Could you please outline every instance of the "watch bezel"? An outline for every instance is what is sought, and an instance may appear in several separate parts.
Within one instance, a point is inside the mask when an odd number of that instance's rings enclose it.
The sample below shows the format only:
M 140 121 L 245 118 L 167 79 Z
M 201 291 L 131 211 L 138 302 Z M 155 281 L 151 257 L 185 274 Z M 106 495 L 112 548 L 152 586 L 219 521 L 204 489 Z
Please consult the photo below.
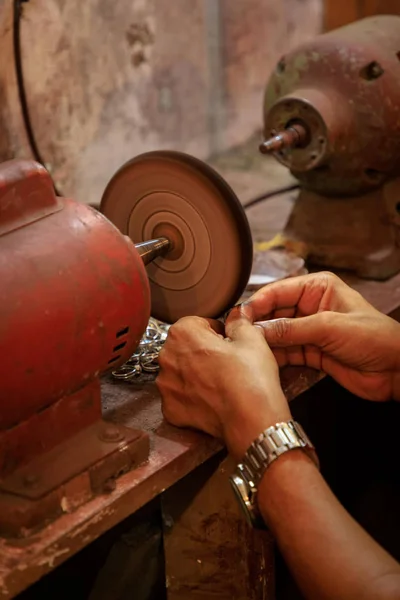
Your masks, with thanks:
M 265 524 L 260 515 L 256 514 L 255 506 L 252 500 L 256 493 L 256 489 L 252 489 L 247 481 L 237 473 L 235 473 L 229 477 L 229 481 L 247 522 L 251 527 L 261 529 L 259 528 L 265 529 L 266 528 Z

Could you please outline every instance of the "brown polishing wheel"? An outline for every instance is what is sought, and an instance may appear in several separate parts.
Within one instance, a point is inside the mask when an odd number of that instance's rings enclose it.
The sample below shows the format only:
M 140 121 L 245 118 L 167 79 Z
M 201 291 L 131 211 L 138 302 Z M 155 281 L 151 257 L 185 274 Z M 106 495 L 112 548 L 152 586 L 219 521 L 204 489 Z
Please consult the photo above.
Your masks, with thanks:
M 152 298 L 152 316 L 167 323 L 172 323 L 184 316 L 194 315 L 211 318 L 219 317 L 237 302 L 244 290 L 249 278 L 252 265 L 252 238 L 247 218 L 237 197 L 228 185 L 211 167 L 199 160 L 185 154 L 171 151 L 157 151 L 140 155 L 127 163 L 114 175 L 106 189 L 101 202 L 101 212 L 135 243 L 166 236 L 172 243 L 172 250 L 167 254 L 154 260 L 147 268 Z

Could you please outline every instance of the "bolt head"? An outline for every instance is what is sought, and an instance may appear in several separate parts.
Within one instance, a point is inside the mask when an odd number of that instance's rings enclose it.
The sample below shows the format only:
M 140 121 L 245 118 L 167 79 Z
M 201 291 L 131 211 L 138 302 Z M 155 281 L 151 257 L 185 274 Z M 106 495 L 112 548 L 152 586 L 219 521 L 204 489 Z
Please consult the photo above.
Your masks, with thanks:
M 103 488 L 104 492 L 109 493 L 115 490 L 116 488 L 116 483 L 115 479 L 108 479 L 104 484 Z
M 27 473 L 23 478 L 23 485 L 26 487 L 33 487 L 37 485 L 39 481 L 39 476 L 34 473 Z
M 120 441 L 125 438 L 124 437 L 123 433 L 121 432 L 119 428 L 113 425 L 109 425 L 104 428 L 100 434 L 100 439 L 106 442 L 116 442 Z

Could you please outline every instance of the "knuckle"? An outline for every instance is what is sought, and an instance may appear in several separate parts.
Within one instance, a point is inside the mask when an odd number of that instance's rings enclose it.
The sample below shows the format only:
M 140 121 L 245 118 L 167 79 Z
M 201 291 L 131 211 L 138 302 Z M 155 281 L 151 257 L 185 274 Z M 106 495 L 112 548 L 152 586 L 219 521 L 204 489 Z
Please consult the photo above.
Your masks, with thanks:
M 175 420 L 176 416 L 169 403 L 163 400 L 162 405 L 162 412 L 164 419 L 170 423 L 175 424 Z
M 155 382 L 161 397 L 162 405 L 168 406 L 172 403 L 174 398 L 177 396 L 176 391 L 176 386 L 173 380 L 171 383 L 169 375 L 163 376 L 163 374 L 159 374 Z
M 168 338 L 174 339 L 179 338 L 186 336 L 192 332 L 196 325 L 203 321 L 201 318 L 197 317 L 188 316 L 181 318 L 175 323 L 170 327 L 168 334 Z
M 291 320 L 286 318 L 276 319 L 274 326 L 275 332 L 275 334 L 277 341 L 286 339 L 291 336 L 290 335 L 291 330 L 292 326 Z
M 180 427 L 187 425 L 183 412 L 178 403 L 168 399 L 163 399 L 161 406 L 162 413 L 164 420 L 171 424 L 175 426 Z
M 317 280 L 326 287 L 330 285 L 336 285 L 341 281 L 339 277 L 333 273 L 329 271 L 323 271 L 319 273 L 318 273 L 316 277 Z
M 185 329 L 180 322 L 181 321 L 178 321 L 170 327 L 168 333 L 167 341 L 165 345 L 169 342 L 168 341 L 174 340 L 178 337 L 180 336 L 181 332 Z
M 161 349 L 158 356 L 158 363 L 161 369 L 163 369 L 169 365 L 171 361 L 170 358 L 170 352 L 168 348 L 164 346 Z
M 331 331 L 333 327 L 335 327 L 338 323 L 338 318 L 342 318 L 343 316 L 333 311 L 323 311 L 318 314 L 318 324 L 322 332 L 326 332 Z
M 189 316 L 187 316 L 179 319 L 173 326 L 176 329 L 184 329 L 191 324 L 193 318 Z
M 305 289 L 308 297 L 319 298 L 320 301 L 327 293 L 329 298 L 336 293 L 338 289 L 343 283 L 341 279 L 336 275 L 328 271 L 322 271 L 314 275 L 311 275 L 307 281 Z
M 214 360 L 218 360 L 226 355 L 228 347 L 225 343 L 218 343 L 211 347 L 205 346 L 201 346 L 196 349 L 196 354 L 198 357 L 211 358 Z
M 329 311 L 323 311 L 318 314 L 318 318 L 319 326 L 322 328 L 326 328 L 332 322 L 334 313 L 333 313 Z
M 192 328 L 192 327 L 203 323 L 204 321 L 205 320 L 200 317 L 196 316 L 185 316 L 187 317 L 183 317 L 177 321 L 176 325 L 179 325 L 180 328 L 185 329 Z
M 161 393 L 159 394 L 163 397 L 166 387 L 164 375 L 162 372 L 159 372 L 155 382 L 159 392 Z
M 337 275 L 330 271 L 326 270 L 322 271 L 316 274 L 316 277 L 322 277 L 327 279 L 331 279 L 333 280 L 338 279 Z

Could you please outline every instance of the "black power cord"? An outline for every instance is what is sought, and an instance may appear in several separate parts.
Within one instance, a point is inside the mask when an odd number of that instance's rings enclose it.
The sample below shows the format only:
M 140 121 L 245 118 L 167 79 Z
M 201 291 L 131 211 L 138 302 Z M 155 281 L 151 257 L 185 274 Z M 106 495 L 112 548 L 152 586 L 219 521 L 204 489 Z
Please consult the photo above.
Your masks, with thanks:
M 13 45 L 15 70 L 19 100 L 21 108 L 22 116 L 25 129 L 31 151 L 34 159 L 45 167 L 45 163 L 38 147 L 35 137 L 30 116 L 25 87 L 22 60 L 20 26 L 23 9 L 22 4 L 30 0 L 14 0 L 13 5 Z M 53 182 L 56 195 L 60 196 L 59 192 Z
M 243 207 L 246 210 L 260 203 L 271 199 L 277 196 L 300 188 L 300 184 L 292 184 L 292 185 L 280 188 L 279 189 L 266 192 L 259 196 L 258 196 L 244 204 Z
M 23 72 L 21 52 L 21 47 L 20 26 L 22 14 L 22 4 L 30 0 L 14 0 L 13 38 L 14 59 L 18 93 L 24 125 L 32 153 L 36 161 L 44 165 L 42 157 L 37 145 L 32 127 L 26 95 Z

